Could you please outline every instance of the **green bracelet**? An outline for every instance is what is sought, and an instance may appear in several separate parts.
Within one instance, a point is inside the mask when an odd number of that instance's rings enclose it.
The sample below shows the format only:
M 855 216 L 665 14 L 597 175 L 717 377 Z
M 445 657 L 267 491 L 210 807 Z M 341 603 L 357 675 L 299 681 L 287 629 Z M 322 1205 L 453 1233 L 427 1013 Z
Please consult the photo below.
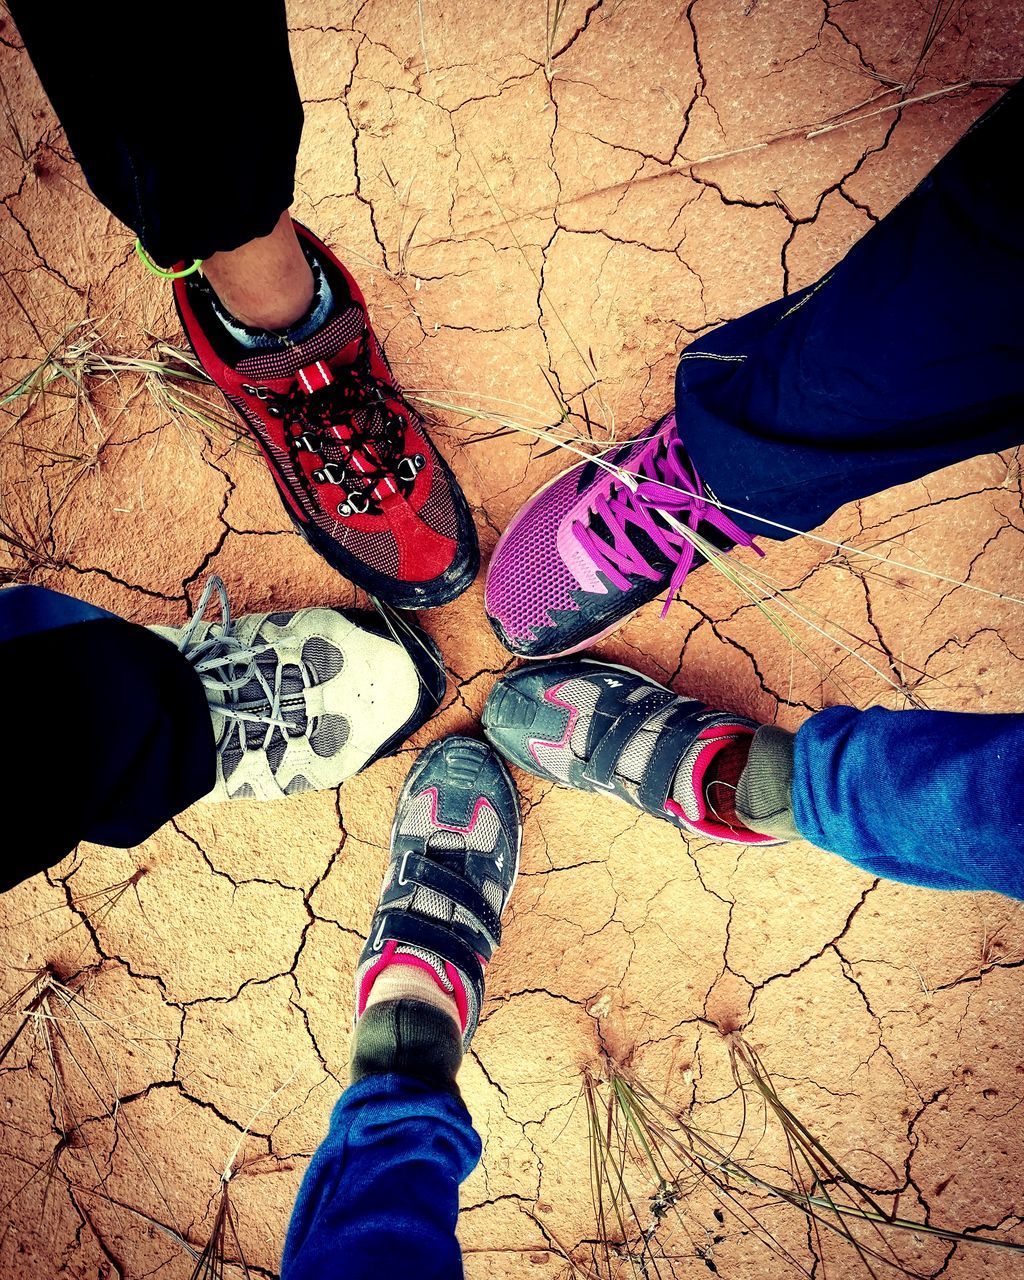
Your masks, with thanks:
M 200 269 L 203 264 L 203 260 L 197 259 L 188 267 L 178 271 L 168 270 L 163 269 L 156 265 L 143 247 L 140 238 L 135 238 L 135 252 L 148 271 L 162 279 L 171 280 L 187 277 Z

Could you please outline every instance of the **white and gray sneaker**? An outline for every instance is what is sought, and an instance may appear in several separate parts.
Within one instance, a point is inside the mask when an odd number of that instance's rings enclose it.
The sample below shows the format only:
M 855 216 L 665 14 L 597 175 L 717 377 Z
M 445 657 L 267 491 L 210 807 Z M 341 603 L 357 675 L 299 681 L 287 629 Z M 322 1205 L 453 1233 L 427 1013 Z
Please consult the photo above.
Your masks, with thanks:
M 403 618 L 400 641 L 378 614 L 325 607 L 251 614 L 232 620 L 224 583 L 214 575 L 209 578 L 191 621 L 182 628 L 154 626 L 150 629 L 176 645 L 202 679 L 210 706 L 217 751 L 217 781 L 206 800 L 274 799 L 310 790 L 330 789 L 397 748 L 436 711 L 445 693 L 446 675 L 438 648 L 426 634 Z M 214 593 L 219 598 L 221 619 L 203 620 Z

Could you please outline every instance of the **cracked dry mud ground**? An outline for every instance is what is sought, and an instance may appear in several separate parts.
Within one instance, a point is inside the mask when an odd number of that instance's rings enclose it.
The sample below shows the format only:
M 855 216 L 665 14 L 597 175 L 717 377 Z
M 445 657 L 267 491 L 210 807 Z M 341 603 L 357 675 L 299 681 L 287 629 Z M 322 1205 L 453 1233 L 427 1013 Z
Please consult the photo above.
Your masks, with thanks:
M 577 416 L 631 435 L 669 406 L 675 357 L 697 333 L 816 278 L 900 199 L 1024 66 L 1020 11 L 991 0 L 966 0 L 920 59 L 932 5 L 784 0 L 570 3 L 549 50 L 544 5 L 424 0 L 422 40 L 416 2 L 339 4 L 303 0 L 290 6 L 293 51 L 307 115 L 295 207 L 352 265 L 402 381 L 435 401 L 554 422 L 553 382 Z M 1022 1234 L 1024 1064 L 1020 1033 L 1024 924 L 1019 905 L 986 894 L 944 895 L 879 882 L 804 845 L 746 852 L 686 838 L 645 817 L 519 776 L 527 822 L 523 872 L 462 1086 L 486 1145 L 483 1163 L 464 1188 L 460 1233 L 470 1278 L 569 1276 L 562 1248 L 590 1268 L 593 1225 L 580 1073 L 611 1055 L 666 1099 L 727 1134 L 739 1120 L 723 1033 L 743 1027 L 793 1108 L 852 1170 L 907 1212 L 940 1225 Z M 481 586 L 422 621 L 441 643 L 452 675 L 445 709 L 410 745 L 339 790 L 273 805 L 195 806 L 137 850 L 86 849 L 2 899 L 4 999 L 46 961 L 89 1003 L 54 1071 L 41 1040 L 23 1037 L 0 1078 L 0 1274 L 7 1278 L 188 1276 L 193 1264 L 161 1225 L 201 1244 L 209 1232 L 219 1173 L 237 1146 L 246 1161 L 233 1186 L 240 1236 L 254 1276 L 274 1276 L 291 1202 L 345 1075 L 352 968 L 379 884 L 394 796 L 418 746 L 450 730 L 472 730 L 493 679 L 511 664 L 484 624 Z M 957 580 L 1020 595 L 1024 522 L 1018 459 L 986 456 L 839 512 L 823 535 L 949 576 L 950 583 L 855 558 L 808 539 L 770 548 L 769 569 L 808 617 L 826 616 L 835 641 L 800 627 L 811 662 L 708 568 L 694 576 L 664 623 L 652 605 L 598 648 L 692 695 L 790 727 L 829 702 L 1019 710 L 1024 654 L 1022 607 L 953 586 Z M 130 376 L 97 390 L 92 414 L 50 395 L 22 422 L 4 419 L 0 448 L 6 514 L 42 544 L 30 576 L 142 621 L 183 621 L 208 572 L 224 577 L 237 611 L 354 600 L 354 592 L 291 532 L 261 464 L 227 436 L 174 422 Z M 14 383 L 73 322 L 91 316 L 111 351 L 140 352 L 151 334 L 180 342 L 165 287 L 140 273 L 124 230 L 90 199 L 9 21 L 2 22 L 2 385 Z M 805 1221 L 789 1208 L 769 1211 L 794 1263 L 780 1261 L 701 1192 L 658 1228 L 676 1276 L 864 1275 L 848 1246 L 825 1240 L 826 1269 L 813 1261 Z M 563 464 L 545 444 L 448 409 L 437 432 L 474 506 L 486 555 L 519 503 Z M 963 1280 L 1024 1275 L 1013 1255 L 906 1238 L 896 1243 L 919 1272 Z M 975 87 L 880 113 L 810 140 L 804 131 L 901 83 L 915 97 L 968 80 Z M 101 894 L 142 868 L 146 874 L 108 910 Z M 784 1163 L 776 1135 L 755 1153 L 764 1170 Z

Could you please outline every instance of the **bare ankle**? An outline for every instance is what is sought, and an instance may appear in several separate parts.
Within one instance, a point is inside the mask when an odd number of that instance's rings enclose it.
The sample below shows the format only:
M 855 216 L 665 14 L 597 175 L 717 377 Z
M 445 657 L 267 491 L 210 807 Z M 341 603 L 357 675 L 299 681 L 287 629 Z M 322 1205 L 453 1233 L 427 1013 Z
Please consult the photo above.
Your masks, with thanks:
M 299 243 L 289 214 L 284 212 L 270 235 L 253 239 L 233 250 L 212 255 L 204 264 L 204 274 L 221 303 L 236 320 L 255 328 L 277 330 L 288 328 L 302 317 L 312 303 L 315 287 L 313 274 Z

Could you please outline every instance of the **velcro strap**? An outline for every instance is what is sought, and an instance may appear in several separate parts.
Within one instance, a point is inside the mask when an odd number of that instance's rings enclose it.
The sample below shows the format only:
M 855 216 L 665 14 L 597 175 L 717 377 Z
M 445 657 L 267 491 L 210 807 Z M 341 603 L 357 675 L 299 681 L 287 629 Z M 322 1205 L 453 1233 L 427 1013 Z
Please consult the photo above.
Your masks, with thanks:
M 408 851 L 400 863 L 398 873 L 381 900 L 382 905 L 387 906 L 408 896 L 409 890 L 419 887 L 435 891 L 460 906 L 470 914 L 482 934 L 491 944 L 488 954 L 501 942 L 501 927 L 499 918 L 481 893 L 468 881 L 428 858 Z
M 637 789 L 638 799 L 642 807 L 655 812 L 663 811 L 672 789 L 678 767 L 683 756 L 701 730 L 707 726 L 691 722 L 694 714 L 705 709 L 699 702 L 688 701 L 678 705 L 667 718 L 663 730 L 659 732 L 650 760 Z M 679 733 L 690 720 L 689 733 Z
M 393 911 L 381 911 L 368 950 L 379 953 L 389 941 L 426 950 L 452 964 L 462 972 L 475 988 L 479 1002 L 482 998 L 484 976 L 481 962 L 471 945 L 457 932 L 459 925 L 446 925 L 401 909 Z
M 327 365 L 322 361 L 318 361 L 302 368 L 298 372 L 298 377 L 305 391 L 310 394 L 331 384 L 334 380 L 333 375 Z
M 629 706 L 610 726 L 597 745 L 583 773 L 583 777 L 603 788 L 608 788 L 616 784 L 616 765 L 623 751 L 630 740 L 655 713 L 676 700 L 676 695 L 667 690 L 658 689 Z

